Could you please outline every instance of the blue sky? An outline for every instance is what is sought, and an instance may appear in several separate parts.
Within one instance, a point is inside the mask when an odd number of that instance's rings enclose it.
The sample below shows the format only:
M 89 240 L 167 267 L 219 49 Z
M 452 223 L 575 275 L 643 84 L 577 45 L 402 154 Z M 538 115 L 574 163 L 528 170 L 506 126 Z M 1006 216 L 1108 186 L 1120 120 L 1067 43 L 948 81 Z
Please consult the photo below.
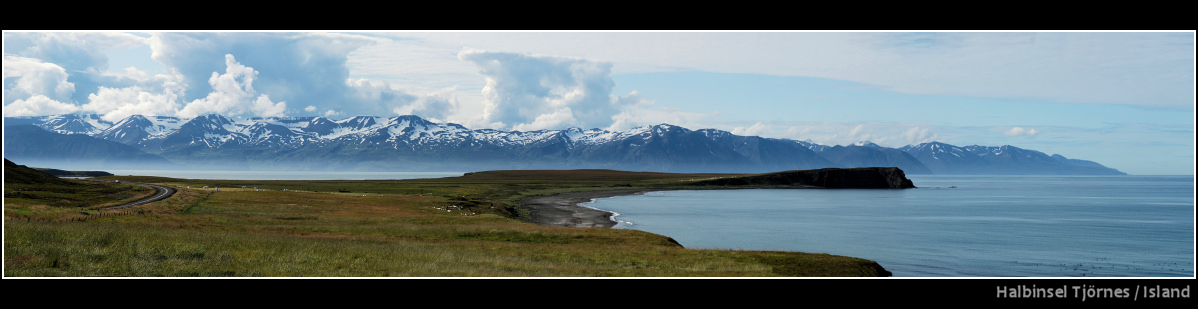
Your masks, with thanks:
M 339 119 L 356 115 L 392 116 L 406 113 L 474 128 L 529 130 L 575 127 L 617 130 L 666 122 L 694 129 L 715 128 L 745 135 L 808 140 L 830 146 L 866 140 L 891 147 L 935 141 L 958 145 L 1008 145 L 1097 162 L 1133 174 L 1194 174 L 1194 32 L 434 32 L 378 32 L 374 33 L 290 32 L 4 32 L 4 37 L 4 116 L 43 115 L 75 112 L 100 114 L 115 121 L 133 114 L 191 117 L 212 112 L 235 117 L 272 116 L 326 116 Z

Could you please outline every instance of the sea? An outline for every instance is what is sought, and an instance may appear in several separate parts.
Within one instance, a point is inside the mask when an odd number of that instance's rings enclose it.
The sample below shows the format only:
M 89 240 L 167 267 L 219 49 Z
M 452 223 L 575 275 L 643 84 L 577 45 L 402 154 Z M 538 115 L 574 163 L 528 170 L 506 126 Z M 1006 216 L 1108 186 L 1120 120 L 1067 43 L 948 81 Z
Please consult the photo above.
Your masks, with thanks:
M 917 189 L 768 189 L 655 191 L 640 195 L 597 199 L 581 205 L 613 212 L 618 228 L 642 230 L 671 237 L 687 248 L 799 251 L 849 256 L 875 260 L 897 277 L 1195 277 L 1195 176 L 993 176 L 909 175 Z M 200 179 L 245 180 L 357 180 L 434 178 L 462 176 L 464 172 L 215 171 L 106 170 L 116 175 L 137 175 Z
M 660 191 L 638 195 L 597 199 L 582 206 L 615 212 L 616 228 L 642 230 L 671 237 L 685 247 L 740 250 L 777 250 L 835 254 L 874 260 L 898 277 L 1195 277 L 1195 176 L 990 176 L 908 175 L 918 189 L 771 189 Z

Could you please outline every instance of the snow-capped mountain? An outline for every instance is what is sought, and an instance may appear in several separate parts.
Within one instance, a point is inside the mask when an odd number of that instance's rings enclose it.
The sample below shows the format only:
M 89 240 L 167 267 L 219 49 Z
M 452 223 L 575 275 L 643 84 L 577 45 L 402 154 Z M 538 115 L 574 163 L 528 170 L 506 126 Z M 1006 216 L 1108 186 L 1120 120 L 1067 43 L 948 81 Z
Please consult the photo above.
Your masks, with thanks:
M 8 159 L 37 166 L 52 166 L 57 168 L 80 169 L 90 169 L 94 167 L 102 167 L 116 169 L 166 169 L 179 168 L 175 164 L 159 156 L 146 153 L 137 147 L 113 141 L 105 140 L 82 134 L 63 134 L 51 131 L 30 124 L 17 124 L 4 126 L 4 156 Z
M 41 116 L 31 116 L 9 117 L 4 117 L 5 125 L 32 124 L 42 128 L 48 131 L 63 134 L 77 134 L 94 135 L 102 132 L 114 124 L 101 119 L 99 115 L 91 114 L 61 114 L 63 115 Z
M 105 129 L 97 135 L 93 136 L 103 139 L 120 142 L 126 144 L 133 145 L 137 145 L 144 141 L 157 136 L 163 136 L 178 130 L 184 122 L 180 119 L 175 117 L 161 116 L 149 116 L 133 115 L 116 123 Z
M 1124 175 L 1125 173 L 1101 165 L 1092 161 L 1069 159 L 1058 154 L 1050 156 L 1038 151 L 1023 149 L 1009 145 L 999 146 L 984 146 L 972 145 L 962 147 L 936 142 L 905 146 L 898 149 L 910 154 L 930 168 L 934 174 L 1050 174 L 1069 175 L 1080 174 L 1103 175 Z
M 435 123 L 413 115 L 389 117 L 359 116 L 342 119 L 319 117 L 260 117 L 238 120 L 212 114 L 188 119 L 160 116 L 131 116 L 116 123 L 108 123 L 93 115 L 69 115 L 5 118 L 6 124 L 32 124 L 50 131 L 66 134 L 82 134 L 135 147 L 146 153 L 160 156 L 177 163 L 204 168 L 257 169 L 321 169 L 456 171 L 460 170 L 601 168 L 644 171 L 689 172 L 764 172 L 831 167 L 896 166 L 911 174 L 943 173 L 947 174 L 1032 173 L 1119 173 L 1090 161 L 1060 158 L 1010 146 L 993 147 L 977 146 L 959 147 L 941 143 L 927 143 L 894 149 L 864 141 L 845 146 L 825 146 L 808 141 L 742 136 L 715 129 L 694 130 L 667 124 L 644 126 L 622 131 L 572 128 L 563 130 L 505 131 L 486 129 L 472 130 L 454 123 Z

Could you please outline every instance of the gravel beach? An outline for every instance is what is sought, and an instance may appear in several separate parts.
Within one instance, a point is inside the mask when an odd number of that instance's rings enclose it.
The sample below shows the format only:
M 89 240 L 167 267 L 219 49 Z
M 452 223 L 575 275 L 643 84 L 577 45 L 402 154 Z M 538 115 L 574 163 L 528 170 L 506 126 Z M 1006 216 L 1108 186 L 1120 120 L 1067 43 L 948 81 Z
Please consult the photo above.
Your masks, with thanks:
M 652 191 L 661 191 L 661 189 L 627 189 L 623 190 L 592 191 L 586 192 L 574 192 L 535 197 L 523 202 L 523 206 L 529 210 L 529 217 L 526 221 L 542 225 L 591 228 L 595 227 L 604 228 L 609 228 L 617 224 L 609 218 L 614 214 L 608 212 L 580 206 L 577 204 L 588 202 L 596 198 L 632 195 L 638 195 Z

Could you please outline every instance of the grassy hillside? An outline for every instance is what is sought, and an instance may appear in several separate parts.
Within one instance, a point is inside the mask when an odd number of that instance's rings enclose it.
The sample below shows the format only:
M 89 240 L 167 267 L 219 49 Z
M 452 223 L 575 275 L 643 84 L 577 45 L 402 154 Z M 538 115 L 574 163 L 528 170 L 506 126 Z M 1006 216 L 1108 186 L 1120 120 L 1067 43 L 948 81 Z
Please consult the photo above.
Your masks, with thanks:
M 635 230 L 611 229 L 585 229 L 541 226 L 517 220 L 519 201 L 532 195 L 569 191 L 635 187 L 657 187 L 724 175 L 633 173 L 596 170 L 588 171 L 511 171 L 481 172 L 453 178 L 367 181 L 220 181 L 128 176 L 104 178 L 178 186 L 182 190 L 170 199 L 138 207 L 137 211 L 84 220 L 28 221 L 10 217 L 6 198 L 5 247 L 5 276 L 307 276 L 328 277 L 419 276 L 500 276 L 504 277 L 651 276 L 877 276 L 890 274 L 870 260 L 815 253 L 687 249 L 676 244 L 669 237 Z M 69 207 L 45 206 L 49 209 L 70 212 Z M 202 186 L 221 187 L 219 193 Z
M 59 178 L 25 166 L 16 164 L 5 158 L 4 179 L 4 201 L 6 218 L 25 218 L 58 219 L 85 211 L 96 210 L 129 202 L 148 196 L 154 192 L 152 188 L 123 184 L 65 179 Z

